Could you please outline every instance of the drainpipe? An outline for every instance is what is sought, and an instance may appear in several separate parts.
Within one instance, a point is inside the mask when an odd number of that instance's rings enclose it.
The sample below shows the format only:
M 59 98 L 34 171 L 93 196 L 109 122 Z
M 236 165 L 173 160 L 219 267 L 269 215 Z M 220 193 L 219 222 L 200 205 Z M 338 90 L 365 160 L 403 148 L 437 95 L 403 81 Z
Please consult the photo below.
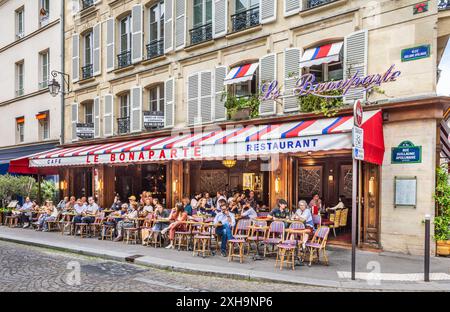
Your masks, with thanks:
M 61 0 L 61 9 L 60 7 L 61 12 L 60 16 L 61 30 L 61 47 L 60 45 L 61 53 L 61 72 L 65 73 L 65 16 L 65 0 Z M 64 81 L 61 85 L 61 104 L 60 102 L 61 110 L 61 125 L 60 144 L 64 144 L 65 132 L 65 100 L 64 96 L 65 90 L 65 84 Z

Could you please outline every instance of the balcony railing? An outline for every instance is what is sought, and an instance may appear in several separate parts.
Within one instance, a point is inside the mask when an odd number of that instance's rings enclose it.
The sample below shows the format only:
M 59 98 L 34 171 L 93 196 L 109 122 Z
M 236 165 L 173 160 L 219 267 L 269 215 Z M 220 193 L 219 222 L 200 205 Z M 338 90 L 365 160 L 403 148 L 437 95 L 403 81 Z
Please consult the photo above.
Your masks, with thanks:
M 128 134 L 130 131 L 130 118 L 128 117 L 125 117 L 121 118 L 117 118 L 118 129 L 118 133 L 119 135 L 124 134 Z
M 164 40 L 156 40 L 158 41 L 154 41 L 146 45 L 147 53 L 147 59 L 150 59 L 155 58 L 164 54 Z
M 212 23 L 211 23 L 196 27 L 190 30 L 190 39 L 191 45 L 194 45 L 203 42 L 208 41 L 212 39 Z
M 259 7 L 255 7 L 246 11 L 240 12 L 235 14 L 231 16 L 232 22 L 232 31 L 235 32 L 239 31 L 256 26 L 260 24 L 259 15 L 260 17 Z
M 338 1 L 336 0 L 307 0 L 306 3 L 306 9 L 309 9 L 317 7 L 323 5 L 333 2 Z
M 94 138 L 94 124 L 92 123 L 77 123 L 76 126 L 76 134 L 78 138 L 85 139 L 89 139 Z
M 438 5 L 438 10 L 449 10 L 450 8 L 450 0 L 439 0 Z
M 88 64 L 88 65 L 82 67 L 82 79 L 87 79 L 92 77 L 93 75 L 93 66 L 92 64 Z
M 131 51 L 125 51 L 117 55 L 118 61 L 118 67 L 120 68 L 125 67 L 131 65 Z
M 93 6 L 94 4 L 94 0 L 82 0 L 82 8 L 83 10 Z

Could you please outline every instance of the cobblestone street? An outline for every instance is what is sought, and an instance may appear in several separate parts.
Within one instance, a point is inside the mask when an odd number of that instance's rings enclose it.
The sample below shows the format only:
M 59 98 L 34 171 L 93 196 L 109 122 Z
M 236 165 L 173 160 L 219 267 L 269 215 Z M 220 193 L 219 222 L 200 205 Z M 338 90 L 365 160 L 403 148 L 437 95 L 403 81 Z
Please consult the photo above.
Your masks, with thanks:
M 142 291 L 149 292 L 172 291 L 191 291 L 195 292 L 204 291 L 273 291 L 279 292 L 292 291 L 335 291 L 336 289 L 285 284 L 257 282 L 187 274 L 152 269 L 132 264 L 110 261 L 40 248 L 4 242 L 0 242 L 0 291 L 80 291 L 84 292 L 95 291 L 117 292 L 124 291 Z

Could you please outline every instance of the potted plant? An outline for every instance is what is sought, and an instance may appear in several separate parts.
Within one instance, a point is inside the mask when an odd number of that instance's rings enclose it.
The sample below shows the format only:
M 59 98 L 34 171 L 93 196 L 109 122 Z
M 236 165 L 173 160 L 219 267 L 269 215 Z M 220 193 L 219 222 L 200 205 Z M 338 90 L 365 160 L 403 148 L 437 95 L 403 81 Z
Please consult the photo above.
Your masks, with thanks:
M 437 168 L 437 179 L 435 196 L 434 196 L 437 206 L 437 215 L 434 219 L 435 233 L 434 238 L 437 244 L 437 254 L 442 256 L 446 256 L 450 255 L 450 189 L 448 169 L 447 165 Z
M 247 97 L 237 97 L 232 95 L 226 94 L 225 107 L 227 108 L 228 118 L 232 120 L 241 120 L 258 117 L 259 113 L 259 104 L 260 104 L 258 95 L 254 95 Z
M 327 117 L 331 117 L 335 115 L 339 110 L 344 105 L 341 91 L 336 90 L 332 91 L 325 92 L 320 96 L 315 95 L 311 94 L 304 96 L 299 96 L 298 101 L 301 112 L 313 112 L 318 114 L 321 113 Z

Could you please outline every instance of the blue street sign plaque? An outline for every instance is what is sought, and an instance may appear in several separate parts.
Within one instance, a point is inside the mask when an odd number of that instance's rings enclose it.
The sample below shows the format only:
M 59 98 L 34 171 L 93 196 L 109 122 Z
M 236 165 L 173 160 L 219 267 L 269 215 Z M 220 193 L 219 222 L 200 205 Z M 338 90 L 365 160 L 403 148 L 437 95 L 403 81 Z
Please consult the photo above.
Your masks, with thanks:
M 422 146 L 416 146 L 410 141 L 404 141 L 397 147 L 392 148 L 392 156 L 391 160 L 392 164 L 413 163 L 422 163 Z
M 430 56 L 430 45 L 421 45 L 423 46 L 419 46 L 411 48 L 403 49 L 401 52 L 401 58 L 402 62 L 412 61 L 420 59 L 427 58 Z

